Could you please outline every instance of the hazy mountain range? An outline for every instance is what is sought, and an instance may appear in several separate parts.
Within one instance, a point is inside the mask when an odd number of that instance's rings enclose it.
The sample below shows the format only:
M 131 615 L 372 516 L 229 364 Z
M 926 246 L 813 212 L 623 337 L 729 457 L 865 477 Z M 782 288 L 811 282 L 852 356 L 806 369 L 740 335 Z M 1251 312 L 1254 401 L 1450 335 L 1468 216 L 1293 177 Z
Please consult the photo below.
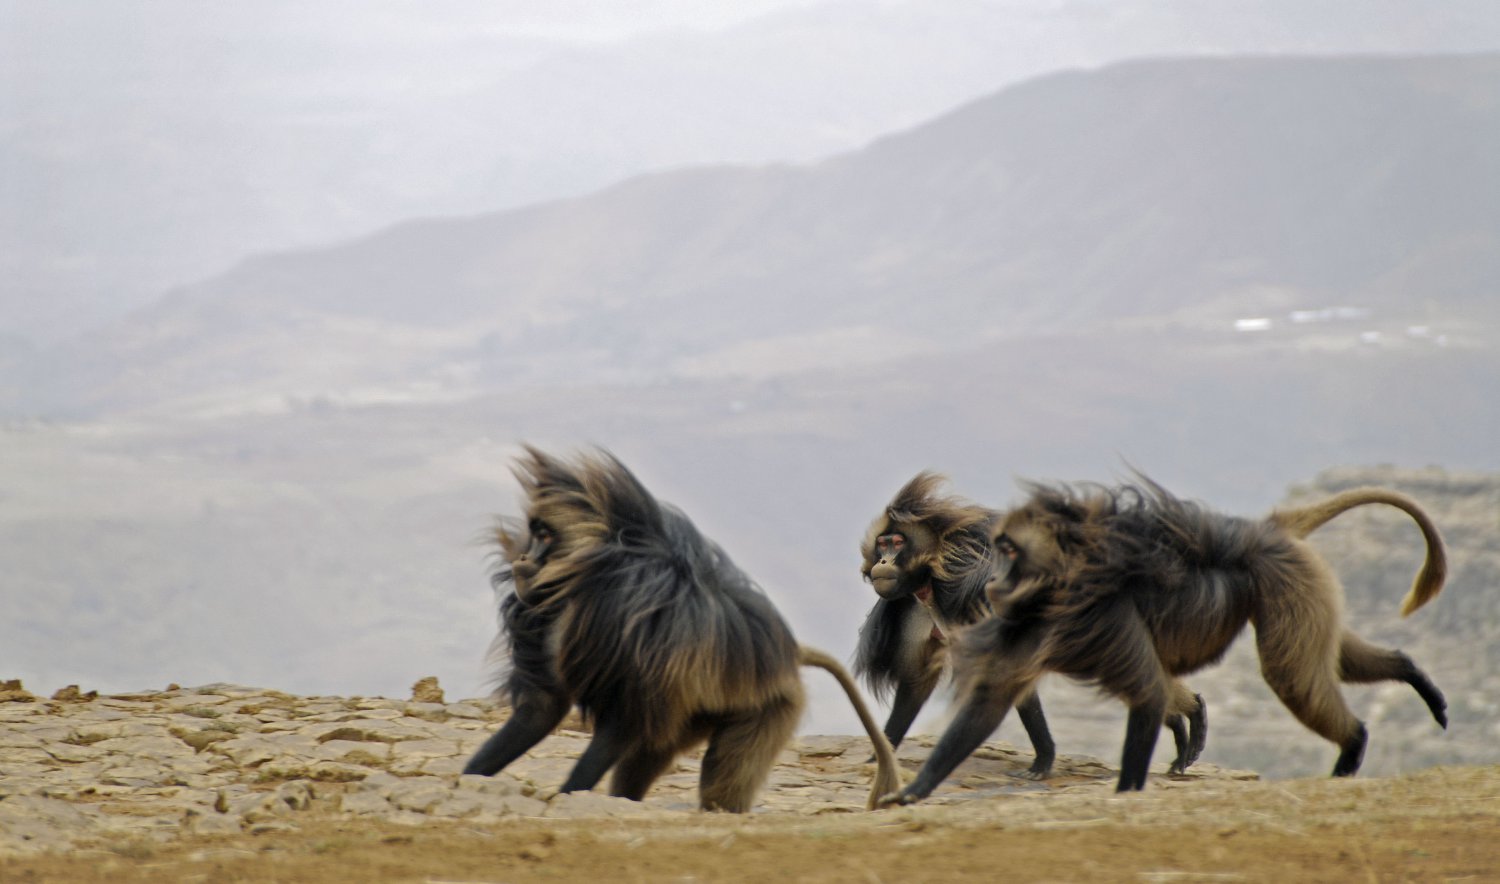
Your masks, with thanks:
M 0 279 L 0 340 L 11 334 L 53 341 L 149 302 L 171 287 L 212 275 L 244 255 L 339 241 L 406 218 L 486 211 L 590 192 L 632 174 L 696 163 L 801 161 L 843 152 L 1027 77 L 1147 55 L 1254 53 L 1413 53 L 1500 50 L 1500 19 L 1489 0 L 1148 0 L 927 0 L 741 1 L 734 5 L 634 3 L 626 15 L 609 4 L 492 3 L 464 0 L 308 4 L 278 0 L 207 12 L 184 0 L 79 5 L 0 0 Z
M 87 414 L 136 409 L 272 410 L 298 398 L 345 402 L 450 398 L 538 384 L 764 376 L 908 357 L 1043 332 L 1088 332 L 1125 321 L 1223 330 L 1237 317 L 1346 307 L 1333 318 L 1420 325 L 1456 344 L 1497 315 L 1500 236 L 1500 54 L 1462 57 L 1155 61 L 1046 77 L 996 94 L 859 151 L 810 165 L 706 168 L 640 177 L 586 197 L 486 215 L 410 222 L 346 245 L 258 258 L 44 355 L 5 398 L 13 412 Z

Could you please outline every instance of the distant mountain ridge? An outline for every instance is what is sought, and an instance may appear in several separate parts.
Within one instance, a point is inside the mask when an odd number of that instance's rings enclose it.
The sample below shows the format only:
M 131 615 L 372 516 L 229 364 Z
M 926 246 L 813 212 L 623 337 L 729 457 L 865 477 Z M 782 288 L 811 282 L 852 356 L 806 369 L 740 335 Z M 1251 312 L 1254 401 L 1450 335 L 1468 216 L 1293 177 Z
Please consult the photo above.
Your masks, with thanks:
M 1075 0 L 1044 4 L 987 0 L 758 0 L 726 14 L 701 4 L 657 4 L 618 28 L 543 2 L 553 26 L 536 33 L 518 8 L 468 0 L 421 6 L 376 0 L 383 12 L 332 18 L 303 3 L 272 1 L 214 16 L 153 16 L 128 3 L 80 9 L 70 4 L 9 4 L 4 20 L 6 88 L 0 95 L 0 152 L 7 212 L 0 221 L 0 332 L 53 342 L 150 303 L 169 287 L 216 274 L 245 255 L 341 241 L 410 217 L 490 211 L 591 192 L 630 175 L 692 163 L 801 161 L 847 151 L 1000 87 L 1045 73 L 1135 58 L 1210 51 L 1215 54 L 1497 51 L 1500 25 L 1488 0 L 1320 0 Z M 723 30 L 662 30 L 670 20 L 740 22 Z
M 1216 308 L 1231 317 L 1239 312 L 1343 304 L 1432 318 L 1495 316 L 1494 285 L 1500 269 L 1500 54 L 1421 57 L 1173 59 L 1135 62 L 1029 81 L 853 153 L 808 166 L 693 169 L 635 178 L 593 195 L 490 215 L 413 221 L 343 246 L 256 258 L 90 336 L 45 353 L 1 399 L 11 411 L 92 413 L 214 397 L 389 384 L 462 390 L 524 383 L 659 378 L 698 370 L 729 353 L 754 353 L 793 336 L 848 335 L 867 358 L 1051 329 L 1074 329 Z

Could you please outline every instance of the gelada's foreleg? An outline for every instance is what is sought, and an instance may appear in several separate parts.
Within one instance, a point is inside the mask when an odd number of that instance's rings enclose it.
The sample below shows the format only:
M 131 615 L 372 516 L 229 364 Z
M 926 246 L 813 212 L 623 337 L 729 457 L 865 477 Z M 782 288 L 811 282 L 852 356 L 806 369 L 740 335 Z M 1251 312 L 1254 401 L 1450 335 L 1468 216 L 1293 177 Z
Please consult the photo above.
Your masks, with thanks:
M 568 713 L 572 705 L 566 696 L 537 692 L 520 698 L 511 716 L 497 733 L 491 736 L 466 764 L 463 774 L 492 775 L 497 773 L 551 733 Z
M 1019 776 L 1029 779 L 1038 780 L 1045 779 L 1050 773 L 1055 761 L 1056 751 L 1037 691 L 1033 690 L 1016 704 L 1016 710 L 1019 718 L 1026 731 L 1034 749 L 1035 758 L 1030 768 Z
M 911 804 L 926 798 L 957 766 L 971 755 L 998 727 L 1010 709 L 1019 691 L 1013 687 L 1005 687 L 979 682 L 969 690 L 953 720 L 946 729 L 914 780 L 898 793 L 883 800 L 882 804 Z
M 1152 698 L 1130 707 L 1121 764 L 1120 774 L 1117 784 L 1117 792 L 1140 790 L 1144 788 L 1151 759 L 1162 725 L 1165 708 L 1164 699 Z

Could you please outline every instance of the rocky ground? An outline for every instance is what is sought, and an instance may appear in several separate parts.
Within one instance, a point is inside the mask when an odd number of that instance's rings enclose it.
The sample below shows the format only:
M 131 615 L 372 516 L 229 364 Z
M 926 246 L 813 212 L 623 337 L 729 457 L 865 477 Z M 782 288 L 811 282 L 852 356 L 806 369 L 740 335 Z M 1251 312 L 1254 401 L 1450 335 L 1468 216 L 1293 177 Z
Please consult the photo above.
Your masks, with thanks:
M 685 757 L 642 804 L 596 794 L 552 795 L 589 735 L 566 727 L 494 779 L 459 775 L 463 761 L 504 717 L 491 701 L 446 702 L 434 681 L 423 680 L 410 700 L 299 696 L 226 684 L 102 697 L 67 688 L 51 698 L 35 698 L 13 681 L 0 692 L 0 880 L 369 881 L 671 880 L 884 881 L 985 877 L 1112 880 L 1497 880 L 1500 871 L 1500 768 L 1448 768 L 1390 780 L 1258 782 L 1254 774 L 1198 765 L 1185 777 L 1168 778 L 1159 764 L 1146 793 L 1115 797 L 1113 769 L 1097 760 L 1062 756 L 1054 777 L 1042 784 L 1015 778 L 1030 756 L 999 743 L 986 745 L 926 804 L 871 814 L 862 812 L 870 777 L 867 742 L 851 737 L 802 737 L 786 750 L 755 813 L 743 816 L 698 813 L 694 807 L 698 757 Z M 908 774 L 926 756 L 932 741 L 915 737 L 900 749 Z

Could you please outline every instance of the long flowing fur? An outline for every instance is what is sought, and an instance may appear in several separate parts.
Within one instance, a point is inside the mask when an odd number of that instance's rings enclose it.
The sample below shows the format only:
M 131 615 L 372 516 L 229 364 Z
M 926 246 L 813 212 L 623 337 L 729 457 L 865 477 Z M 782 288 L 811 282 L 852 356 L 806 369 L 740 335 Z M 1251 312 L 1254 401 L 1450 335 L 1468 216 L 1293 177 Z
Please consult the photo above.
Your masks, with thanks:
M 875 540 L 889 525 L 922 525 L 932 532 L 939 552 L 923 562 L 932 570 L 932 601 L 946 621 L 953 624 L 973 623 L 990 613 L 983 588 L 993 568 L 993 553 L 988 534 L 997 513 L 959 497 L 941 492 L 946 479 L 937 473 L 922 471 L 901 488 L 882 514 L 873 521 L 861 544 L 862 572 L 867 576 L 875 558 Z M 894 600 L 877 599 L 861 627 L 855 662 L 855 671 L 877 697 L 887 700 L 902 678 L 911 678 L 916 667 L 944 667 L 943 654 L 921 661 L 909 659 L 911 651 L 903 646 L 904 628 L 920 604 L 915 598 L 908 596 Z
M 860 628 L 854 665 L 855 672 L 874 696 L 882 702 L 888 702 L 902 677 L 930 678 L 939 675 L 944 663 L 941 655 L 913 653 L 903 642 L 908 618 L 914 615 L 920 604 L 909 596 L 895 600 L 877 599 Z
M 769 600 L 715 543 L 702 536 L 682 513 L 657 501 L 620 462 L 604 452 L 583 460 L 575 471 L 536 449 L 528 449 L 529 459 L 521 462 L 522 484 L 533 498 L 533 514 L 552 525 L 561 541 L 529 592 L 533 611 L 506 619 L 507 631 L 534 632 L 538 622 L 556 625 L 555 669 L 587 720 L 606 712 L 651 744 L 676 742 L 692 714 L 752 708 L 791 691 L 787 684 L 796 680 L 796 642 Z
M 491 772 L 534 742 L 560 704 L 574 705 L 623 755 L 614 777 L 618 795 L 643 791 L 674 754 L 708 738 L 699 798 L 704 807 L 745 811 L 795 727 L 806 698 L 797 667 L 810 652 L 800 649 L 783 619 L 760 588 L 678 510 L 657 500 L 618 459 L 603 451 L 568 462 L 529 447 L 514 469 L 528 500 L 527 528 L 504 522 L 495 533 L 505 561 L 493 575 L 498 587 L 515 589 L 501 603 L 503 642 L 510 658 L 504 686 L 517 710 L 531 700 L 532 724 L 518 725 L 514 739 L 501 732 L 470 763 L 476 771 Z M 521 580 L 516 572 L 534 526 L 542 526 L 554 540 L 534 573 Z M 897 771 L 889 751 L 878 785 L 885 790 Z M 593 780 L 574 769 L 585 789 Z
M 875 540 L 885 526 L 893 524 L 922 525 L 936 535 L 938 553 L 924 562 L 931 570 L 934 581 L 949 585 L 969 581 L 977 574 L 987 576 L 992 557 L 987 532 L 996 515 L 995 511 L 978 505 L 954 495 L 940 493 L 946 480 L 942 475 L 924 470 L 903 486 L 881 516 L 873 521 L 860 546 L 867 574 L 869 563 L 875 560 Z M 968 611 L 985 609 L 982 580 L 976 589 L 969 585 L 950 602 L 955 620 Z
M 1117 605 L 1148 613 L 1148 624 L 1172 632 L 1170 660 L 1162 660 L 1170 674 L 1186 673 L 1218 660 L 1227 650 L 1225 631 L 1236 632 L 1250 612 L 1247 592 L 1254 583 L 1283 579 L 1288 558 L 1298 560 L 1301 556 L 1267 524 L 1217 515 L 1150 482 L 1111 489 L 1087 483 L 1071 486 L 1029 485 L 1030 497 L 1023 509 L 1027 527 L 1052 538 L 1064 560 L 1061 568 L 1032 583 L 1024 583 L 1000 603 L 999 621 L 967 637 L 958 652 L 965 660 L 987 653 L 986 643 L 999 641 L 1004 622 L 1048 623 L 1038 662 L 1043 670 L 1064 672 L 1116 694 L 1138 696 L 1147 689 L 1147 674 L 1156 671 L 1154 662 L 1136 657 L 1150 649 L 1111 640 L 1122 621 Z
M 909 594 L 892 597 L 883 592 L 861 627 L 855 669 L 878 696 L 894 696 L 885 735 L 899 743 L 940 679 L 953 653 L 964 654 L 965 629 L 983 629 L 991 609 L 986 588 L 998 562 L 991 536 L 1000 514 L 943 490 L 945 479 L 933 472 L 922 472 L 905 485 L 870 527 L 862 543 L 862 574 L 872 581 L 877 571 L 897 570 L 896 592 L 907 589 Z M 1171 729 L 1179 751 L 1171 769 L 1178 774 L 1191 765 L 1203 749 L 1207 731 L 1207 710 L 1202 698 L 1178 681 L 1172 680 L 1165 724 Z M 1055 758 L 1055 747 L 1038 696 L 1031 692 L 1019 698 L 1018 714 L 1037 753 L 1028 777 L 1045 778 Z M 893 534 L 904 537 L 901 552 L 877 551 L 879 538 Z M 919 582 L 926 597 L 924 606 L 916 597 Z M 1054 502 L 1074 506 L 1074 500 Z
M 1405 681 L 1419 694 L 1440 726 L 1448 725 L 1443 694 L 1406 654 L 1370 644 L 1342 626 L 1343 593 L 1335 575 L 1304 537 L 1345 510 L 1368 503 L 1385 503 L 1406 511 L 1420 527 L 1428 547 L 1426 561 L 1402 609 L 1408 613 L 1438 594 L 1447 566 L 1442 541 L 1429 517 L 1410 498 L 1380 489 L 1358 489 L 1305 507 L 1282 510 L 1258 521 L 1221 515 L 1174 496 L 1143 476 L 1138 482 L 1111 488 L 1094 485 L 1031 485 L 1029 499 L 997 522 L 995 540 L 1015 555 L 999 576 L 991 599 L 996 615 L 963 632 L 953 652 L 964 703 L 916 780 L 895 800 L 907 802 L 925 797 L 1004 715 L 1009 703 L 1050 671 L 1092 683 L 1131 706 L 1119 789 L 1142 788 L 1154 741 L 1146 726 L 1171 697 L 1173 678 L 1219 661 L 1246 624 L 1254 624 L 1262 674 L 1276 695 L 1303 724 L 1341 749 L 1332 773 L 1349 776 L 1359 769 L 1369 734 L 1341 697 L 1340 682 Z

